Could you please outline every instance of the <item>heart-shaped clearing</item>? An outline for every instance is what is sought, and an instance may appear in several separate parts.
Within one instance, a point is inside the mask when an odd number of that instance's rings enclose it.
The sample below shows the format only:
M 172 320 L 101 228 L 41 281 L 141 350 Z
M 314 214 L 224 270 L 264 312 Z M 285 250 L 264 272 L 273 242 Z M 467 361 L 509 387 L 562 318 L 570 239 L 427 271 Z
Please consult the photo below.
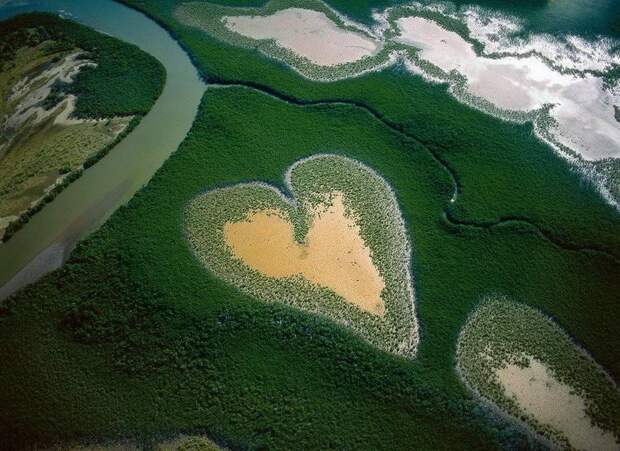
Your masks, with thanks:
M 272 187 L 261 183 L 242 184 L 207 192 L 196 197 L 188 207 L 186 224 L 190 245 L 197 256 L 213 273 L 261 300 L 282 302 L 310 312 L 320 314 L 353 329 L 368 341 L 382 349 L 401 355 L 413 357 L 418 339 L 410 271 L 410 249 L 404 224 L 393 192 L 380 176 L 359 162 L 335 155 L 317 155 L 294 163 L 285 176 L 293 201 Z
M 246 219 L 240 222 L 227 222 L 224 227 L 225 241 L 236 257 L 240 258 L 243 262 L 266 276 L 279 278 L 300 275 L 309 281 L 332 290 L 347 301 L 368 312 L 383 315 L 385 308 L 381 293 L 385 286 L 382 278 L 372 261 L 370 250 L 364 243 L 360 235 L 360 231 L 355 221 L 345 215 L 343 193 L 335 193 L 331 204 L 320 204 L 314 208 L 310 227 L 304 245 L 294 240 L 293 225 L 278 211 L 268 210 L 251 213 Z

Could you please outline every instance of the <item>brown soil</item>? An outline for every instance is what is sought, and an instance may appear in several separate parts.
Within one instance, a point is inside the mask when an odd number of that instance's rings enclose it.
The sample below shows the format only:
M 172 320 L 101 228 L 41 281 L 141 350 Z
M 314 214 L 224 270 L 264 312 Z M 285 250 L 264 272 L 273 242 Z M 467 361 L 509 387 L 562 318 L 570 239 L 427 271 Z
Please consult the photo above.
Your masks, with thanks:
M 330 289 L 350 303 L 367 312 L 383 316 L 385 307 L 381 294 L 385 284 L 372 260 L 370 250 L 365 244 L 361 236 L 359 227 L 353 219 L 346 216 L 342 193 L 333 193 L 330 204 L 322 204 L 313 210 L 312 222 L 304 244 L 297 243 L 294 237 L 293 227 L 282 212 L 275 210 L 264 210 L 251 213 L 242 222 L 226 223 L 224 227 L 225 240 L 235 256 L 252 268 L 268 277 L 281 278 L 300 275 L 314 284 Z

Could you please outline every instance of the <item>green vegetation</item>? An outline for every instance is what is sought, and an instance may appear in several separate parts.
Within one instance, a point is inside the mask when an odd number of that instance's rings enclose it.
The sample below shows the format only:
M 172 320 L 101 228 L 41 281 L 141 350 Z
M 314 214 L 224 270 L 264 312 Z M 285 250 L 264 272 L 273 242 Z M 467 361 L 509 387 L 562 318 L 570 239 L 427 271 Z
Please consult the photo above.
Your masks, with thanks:
M 66 266 L 5 302 L 0 310 L 0 354 L 5 356 L 0 372 L 0 436 L 14 448 L 86 437 L 134 436 L 146 442 L 180 431 L 206 433 L 233 449 L 522 449 L 536 446 L 510 424 L 479 404 L 455 373 L 456 337 L 483 295 L 499 293 L 540 309 L 583 345 L 616 381 L 620 377 L 618 315 L 620 238 L 618 216 L 565 162 L 532 136 L 532 126 L 506 123 L 458 103 L 441 87 L 401 73 L 399 68 L 332 83 L 313 83 L 257 51 L 228 45 L 173 20 L 174 0 L 126 1 L 159 19 L 181 40 L 209 81 L 258 87 L 263 93 L 241 86 L 207 90 L 194 126 L 184 143 L 143 190 L 75 251 Z M 283 190 L 282 173 L 298 159 L 326 151 L 352 158 L 377 171 L 394 190 L 413 248 L 412 268 L 416 283 L 416 310 L 420 323 L 420 344 L 414 361 L 379 351 L 349 331 L 328 320 L 275 303 L 260 302 L 210 273 L 192 253 L 184 233 L 186 206 L 201 192 L 259 179 Z M 356 18 L 385 2 L 354 2 L 339 0 L 330 5 Z M 451 203 L 455 181 L 459 192 L 455 202 Z
M 615 198 L 620 199 L 620 160 L 616 159 L 607 159 L 596 163 L 598 167 L 598 171 L 603 174 L 605 174 L 607 181 L 607 186 L 610 192 Z
M 135 47 L 58 17 L 44 14 L 28 14 L 0 23 L 0 115 L 4 119 L 0 123 L 0 237 L 5 242 L 41 208 L 81 174 L 83 170 L 98 161 L 136 125 L 153 104 L 163 88 L 166 73 L 158 61 Z
M 180 431 L 204 431 L 231 447 L 393 449 L 458 447 L 471 449 L 498 444 L 488 428 L 496 427 L 511 440 L 525 440 L 504 424 L 484 421 L 452 370 L 454 340 L 468 307 L 454 299 L 472 298 L 472 292 L 448 296 L 456 284 L 427 284 L 430 275 L 441 277 L 453 271 L 438 261 L 460 239 L 436 224 L 451 186 L 449 178 L 425 150 L 358 109 L 346 106 L 306 108 L 293 106 L 244 88 L 208 90 L 195 125 L 182 147 L 168 161 L 152 182 L 96 234 L 79 246 L 66 266 L 7 302 L 0 332 L 0 352 L 8 358 L 0 374 L 0 387 L 28 386 L 25 391 L 0 391 L 0 399 L 6 407 L 0 415 L 0 434 L 13 444 L 45 443 L 87 435 L 104 436 L 132 435 L 148 437 Z M 330 321 L 282 306 L 256 301 L 208 272 L 191 252 L 183 232 L 184 214 L 189 202 L 202 191 L 250 180 L 260 180 L 281 187 L 283 171 L 300 158 L 314 154 L 317 149 L 352 149 L 346 153 L 381 173 L 396 191 L 404 219 L 410 223 L 419 267 L 415 281 L 425 300 L 418 305 L 425 313 L 423 336 L 415 363 L 379 351 Z M 523 239 L 537 244 L 552 258 L 572 257 L 528 234 Z M 498 237 L 492 241 L 493 251 L 510 252 L 513 246 Z M 486 261 L 489 241 L 483 238 L 482 255 L 472 255 L 472 261 Z M 462 312 L 446 322 L 442 310 Z
M 457 334 L 482 293 L 499 292 L 541 307 L 558 318 L 614 375 L 619 371 L 614 349 L 618 291 L 617 262 L 602 254 L 567 250 L 541 238 L 527 227 L 508 225 L 490 229 L 448 226 L 441 218 L 452 189 L 451 178 L 424 147 L 381 123 L 362 109 L 345 105 L 306 107 L 292 105 L 245 88 L 208 89 L 193 129 L 180 149 L 166 163 L 149 185 L 75 252 L 66 266 L 7 302 L 0 332 L 0 353 L 9 356 L 0 374 L 0 387 L 24 386 L 27 390 L 0 391 L 5 414 L 0 414 L 0 433 L 13 443 L 50 442 L 88 434 L 101 436 L 132 435 L 147 437 L 182 430 L 204 431 L 232 447 L 397 449 L 424 448 L 494 448 L 501 444 L 526 447 L 528 441 L 501 421 L 481 412 L 453 371 Z M 189 250 L 183 230 L 186 205 L 201 191 L 257 179 L 282 188 L 282 172 L 294 162 L 321 149 L 343 149 L 343 153 L 378 171 L 394 189 L 412 241 L 418 317 L 421 323 L 421 339 L 416 359 L 411 362 L 376 350 L 349 332 L 326 320 L 275 304 L 260 303 L 208 272 Z
M 312 313 L 321 314 L 354 331 L 380 349 L 409 358 L 414 357 L 418 340 L 417 321 L 414 313 L 411 277 L 409 270 L 411 250 L 395 196 L 382 178 L 368 168 L 352 160 L 330 155 L 318 155 L 295 164 L 287 175 L 287 186 L 293 200 L 282 197 L 282 193 L 262 184 L 243 184 L 202 194 L 192 201 L 187 212 L 187 229 L 189 242 L 199 259 L 217 276 L 261 300 L 282 302 Z M 342 193 L 347 211 L 356 216 L 362 238 L 372 253 L 372 259 L 385 283 L 382 298 L 385 304 L 385 317 L 366 312 L 347 302 L 331 290 L 314 285 L 301 278 L 276 278 L 264 276 L 234 257 L 224 238 L 224 225 L 228 222 L 241 221 L 252 211 L 275 209 L 285 214 L 287 219 L 293 223 L 298 243 L 304 241 L 310 221 L 309 211 L 335 192 Z
M 99 33 L 69 20 L 62 19 L 55 15 L 35 13 L 22 15 L 0 23 L 0 61 L 2 65 L 9 64 L 16 51 L 25 46 L 35 46 L 45 41 L 55 41 L 50 44 L 50 50 L 55 52 L 77 48 L 84 50 L 88 54 L 88 58 L 96 62 L 98 67 L 81 71 L 76 77 L 74 82 L 65 86 L 67 92 L 78 96 L 75 115 L 80 118 L 95 118 L 146 114 L 160 94 L 165 80 L 165 71 L 162 65 L 151 56 L 136 47 L 109 36 Z
M 517 124 L 502 121 L 474 110 L 454 100 L 443 85 L 430 85 L 421 78 L 402 73 L 402 68 L 396 67 L 355 78 L 328 83 L 315 82 L 301 78 L 292 70 L 254 50 L 229 45 L 197 29 L 183 25 L 174 18 L 174 10 L 183 2 L 176 0 L 123 0 L 123 2 L 146 12 L 168 28 L 191 54 L 203 75 L 212 83 L 239 83 L 257 87 L 286 99 L 301 103 L 324 101 L 352 102 L 369 108 L 385 121 L 404 131 L 433 152 L 455 172 L 460 192 L 457 202 L 448 207 L 454 220 L 483 225 L 494 224 L 505 218 L 526 219 L 547 234 L 569 246 L 599 248 L 620 256 L 620 237 L 617 232 L 618 213 L 601 201 L 598 193 L 570 164 L 533 136 L 531 124 Z M 331 0 L 328 5 L 356 20 L 369 23 L 371 9 L 385 7 L 385 1 L 352 2 Z M 215 3 L 228 6 L 239 6 L 239 1 L 221 0 Z
M 334 66 L 323 66 L 315 64 L 310 60 L 276 44 L 273 40 L 254 40 L 232 31 L 221 21 L 224 16 L 248 15 L 251 11 L 252 16 L 267 16 L 284 9 L 293 7 L 311 9 L 323 13 L 340 28 L 373 38 L 368 32 L 348 24 L 323 2 L 319 0 L 271 0 L 263 8 L 253 9 L 228 7 L 206 2 L 189 2 L 181 5 L 174 14 L 180 22 L 196 27 L 210 34 L 213 38 L 221 40 L 231 45 L 240 46 L 250 49 L 258 50 L 269 57 L 274 58 L 292 67 L 302 75 L 311 79 L 326 81 L 355 76 L 367 71 L 389 63 L 390 52 L 394 50 L 395 46 L 390 44 L 386 45 L 374 55 L 364 57 L 358 61 Z
M 521 366 L 528 366 L 528 360 L 532 358 L 542 362 L 551 370 L 556 379 L 567 385 L 580 397 L 585 400 L 588 414 L 596 424 L 603 429 L 615 432 L 616 436 L 620 438 L 620 394 L 617 388 L 595 362 L 582 350 L 577 347 L 566 333 L 552 321 L 539 312 L 525 305 L 500 298 L 491 298 L 483 301 L 466 323 L 459 338 L 457 350 L 458 368 L 467 384 L 480 394 L 517 418 L 521 418 L 535 430 L 567 446 L 566 439 L 561 433 L 539 422 L 531 415 L 523 411 L 513 399 L 507 396 L 496 375 L 496 370 L 511 362 Z

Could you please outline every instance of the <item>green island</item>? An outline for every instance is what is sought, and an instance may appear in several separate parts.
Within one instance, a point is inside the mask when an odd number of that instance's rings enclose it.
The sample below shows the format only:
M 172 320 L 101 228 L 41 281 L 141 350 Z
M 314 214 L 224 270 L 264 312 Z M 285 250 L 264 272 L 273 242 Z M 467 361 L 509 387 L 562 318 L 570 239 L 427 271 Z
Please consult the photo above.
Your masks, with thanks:
M 157 60 L 133 46 L 54 15 L 30 14 L 3 22 L 0 27 L 0 115 L 2 119 L 0 145 L 0 239 L 6 241 L 38 211 L 65 187 L 80 176 L 83 170 L 94 164 L 135 127 L 157 99 L 164 85 L 165 71 Z
M 0 434 L 13 450 L 73 443 L 105 445 L 124 442 L 140 449 L 214 449 L 353 449 L 357 450 L 586 448 L 594 443 L 613 449 L 618 447 L 619 377 L 620 215 L 610 199 L 601 196 L 601 184 L 536 136 L 532 121 L 508 121 L 459 100 L 445 83 L 431 83 L 397 63 L 367 72 L 380 52 L 333 70 L 295 57 L 272 42 L 256 43 L 230 35 L 219 21 L 213 33 L 186 21 L 196 4 L 173 0 L 122 0 L 163 25 L 187 51 L 208 85 L 192 127 L 182 144 L 142 190 L 74 250 L 65 265 L 0 303 Z M 360 256 L 370 256 L 369 279 L 378 274 L 384 287 L 378 304 L 362 307 L 325 277 L 298 269 L 310 251 L 314 227 L 340 209 Z M 393 6 L 385 0 L 267 3 L 221 0 L 200 5 L 212 12 L 193 20 L 210 22 L 223 15 L 242 14 L 248 7 L 264 15 L 292 5 L 325 13 L 336 25 L 373 32 L 371 11 Z M 521 383 L 529 377 L 544 381 L 556 400 L 574 402 L 596 440 L 584 446 L 528 402 L 539 385 Z M 258 221 L 282 230 L 288 246 L 265 261 L 251 254 Z M 617 159 L 593 162 L 604 167 L 617 184 Z M 291 272 L 267 265 L 272 261 L 297 268 Z M 464 36 L 464 24 L 453 22 L 452 28 Z M 426 12 L 426 19 L 451 22 Z M 286 261 L 287 252 L 301 257 Z

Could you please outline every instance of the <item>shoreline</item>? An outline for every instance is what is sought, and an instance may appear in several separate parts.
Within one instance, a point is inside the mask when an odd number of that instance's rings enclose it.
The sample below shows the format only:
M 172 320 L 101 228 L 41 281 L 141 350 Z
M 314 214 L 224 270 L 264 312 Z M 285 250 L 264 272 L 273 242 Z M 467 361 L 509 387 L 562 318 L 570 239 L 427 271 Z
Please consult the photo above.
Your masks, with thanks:
M 10 234 L 13 239 L 0 240 L 0 258 L 11 262 L 0 275 L 0 299 L 6 298 L 61 266 L 77 244 L 91 233 L 147 183 L 163 163 L 178 147 L 185 137 L 196 116 L 198 104 L 206 88 L 205 77 L 198 69 L 192 56 L 169 30 L 148 15 L 120 0 L 110 0 L 111 6 L 121 7 L 112 11 L 112 15 L 119 15 L 123 20 L 137 13 L 145 19 L 139 24 L 146 30 L 143 39 L 127 38 L 123 21 L 107 17 L 100 19 L 87 4 L 83 10 L 80 5 L 76 6 L 77 18 L 72 12 L 38 4 L 31 10 L 20 10 L 5 19 L 32 12 L 40 12 L 69 17 L 72 21 L 140 49 L 154 58 L 164 67 L 164 79 L 156 98 L 147 113 L 134 118 L 121 134 L 103 150 L 84 163 L 78 174 L 71 173 L 74 178 L 59 189 L 50 192 L 37 207 L 41 212 L 34 216 L 31 211 L 11 223 L 18 223 Z M 162 115 L 175 118 L 173 132 L 163 139 L 143 139 L 147 130 L 157 127 Z M 86 176 L 96 185 L 100 180 L 103 188 L 109 187 L 96 201 L 89 202 L 89 198 L 97 195 L 96 186 L 89 187 L 81 180 Z M 172 91 L 181 87 L 184 107 L 176 107 L 171 103 Z M 147 38 L 154 33 L 165 34 L 167 38 L 165 44 L 153 46 Z M 113 169 L 118 164 L 122 165 L 116 182 L 102 173 Z M 57 199 L 60 194 L 64 203 L 71 202 L 67 211 L 72 220 L 63 220 L 62 206 Z M 24 228 L 35 234 L 38 229 L 42 231 L 34 242 L 28 240 L 23 233 Z M 188 69 L 183 72 L 169 70 L 180 64 L 186 65 Z M 52 221 L 53 227 L 46 227 L 44 221 Z M 76 191 L 86 189 L 83 196 Z M 93 172 L 85 171 L 93 165 Z M 45 243 L 40 249 L 38 242 Z M 101 202 L 107 196 L 108 202 Z M 86 209 L 80 209 L 85 202 Z

